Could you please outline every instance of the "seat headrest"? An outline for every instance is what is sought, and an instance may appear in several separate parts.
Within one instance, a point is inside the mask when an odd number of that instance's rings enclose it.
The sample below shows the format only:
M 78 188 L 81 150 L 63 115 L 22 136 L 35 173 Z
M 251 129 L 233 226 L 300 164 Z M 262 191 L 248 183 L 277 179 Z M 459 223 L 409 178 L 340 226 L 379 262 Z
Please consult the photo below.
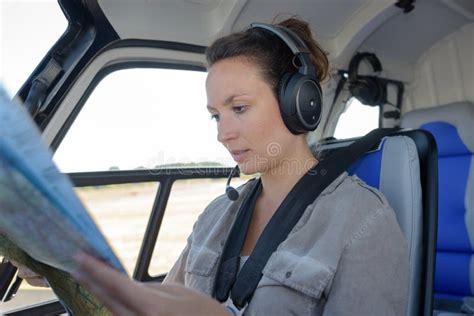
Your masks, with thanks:
M 425 129 L 431 132 L 435 137 L 438 147 L 438 152 L 440 156 L 465 154 L 474 153 L 474 103 L 467 102 L 460 102 L 424 109 L 412 111 L 404 115 L 401 121 L 401 126 L 405 128 Z

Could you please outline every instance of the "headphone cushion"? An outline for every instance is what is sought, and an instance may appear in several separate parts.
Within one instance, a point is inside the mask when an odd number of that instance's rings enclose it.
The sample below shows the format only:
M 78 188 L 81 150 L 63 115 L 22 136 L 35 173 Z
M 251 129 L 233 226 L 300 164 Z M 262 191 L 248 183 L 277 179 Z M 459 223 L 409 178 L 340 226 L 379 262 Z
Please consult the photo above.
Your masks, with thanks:
M 386 102 L 386 85 L 375 77 L 367 76 L 359 76 L 358 79 L 350 84 L 349 89 L 352 95 L 358 99 L 362 104 L 373 106 L 380 105 Z
M 366 80 L 361 79 L 351 82 L 349 88 L 351 95 L 358 99 L 361 103 L 367 105 L 371 105 L 373 97 L 371 91 L 370 87 L 368 85 Z
M 279 83 L 278 88 L 278 100 L 281 108 L 283 107 L 282 103 L 284 102 L 285 95 L 285 91 L 287 87 L 292 74 L 288 73 L 285 73 L 282 77 Z

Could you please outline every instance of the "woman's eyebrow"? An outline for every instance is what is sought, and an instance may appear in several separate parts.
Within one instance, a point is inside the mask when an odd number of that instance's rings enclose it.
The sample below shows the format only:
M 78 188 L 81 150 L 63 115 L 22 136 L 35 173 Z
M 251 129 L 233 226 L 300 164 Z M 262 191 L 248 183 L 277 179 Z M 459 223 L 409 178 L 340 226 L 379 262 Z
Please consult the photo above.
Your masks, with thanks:
M 233 99 L 238 97 L 245 96 L 251 96 L 248 94 L 232 94 L 224 100 L 224 106 L 229 105 Z M 211 110 L 215 110 L 215 108 L 209 105 L 207 105 L 207 109 Z

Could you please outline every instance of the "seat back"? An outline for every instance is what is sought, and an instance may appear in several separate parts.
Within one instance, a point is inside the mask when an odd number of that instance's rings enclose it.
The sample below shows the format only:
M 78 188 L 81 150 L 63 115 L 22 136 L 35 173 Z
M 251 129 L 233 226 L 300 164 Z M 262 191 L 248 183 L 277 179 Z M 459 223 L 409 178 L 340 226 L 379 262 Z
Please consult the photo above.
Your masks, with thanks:
M 436 178 L 427 178 L 430 167 L 436 174 L 436 153 L 434 141 L 427 132 L 412 131 L 399 133 L 395 136 L 386 137 L 376 150 L 366 154 L 352 165 L 348 170 L 348 174 L 355 174 L 369 185 L 378 189 L 383 193 L 394 210 L 399 224 L 407 240 L 409 249 L 410 275 L 410 283 L 407 315 L 432 315 L 432 291 L 436 237 L 436 182 Z M 329 152 L 348 145 L 354 140 L 333 142 L 321 146 L 322 155 L 327 156 Z
M 439 212 L 435 283 L 435 294 L 437 298 L 453 299 L 457 300 L 474 295 L 474 155 L 474 104 L 467 102 L 462 102 L 410 112 L 405 115 L 402 120 L 402 127 L 418 128 L 425 129 L 434 135 L 438 148 L 439 181 Z

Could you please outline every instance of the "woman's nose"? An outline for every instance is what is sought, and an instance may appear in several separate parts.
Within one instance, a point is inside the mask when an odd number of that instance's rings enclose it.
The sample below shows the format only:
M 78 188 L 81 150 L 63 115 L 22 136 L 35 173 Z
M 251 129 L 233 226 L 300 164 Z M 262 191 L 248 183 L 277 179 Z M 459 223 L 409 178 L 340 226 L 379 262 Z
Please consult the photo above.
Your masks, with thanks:
M 231 117 L 221 117 L 218 123 L 218 133 L 217 137 L 218 141 L 222 143 L 226 143 L 231 140 L 237 138 L 238 134 L 238 129 L 237 122 Z

